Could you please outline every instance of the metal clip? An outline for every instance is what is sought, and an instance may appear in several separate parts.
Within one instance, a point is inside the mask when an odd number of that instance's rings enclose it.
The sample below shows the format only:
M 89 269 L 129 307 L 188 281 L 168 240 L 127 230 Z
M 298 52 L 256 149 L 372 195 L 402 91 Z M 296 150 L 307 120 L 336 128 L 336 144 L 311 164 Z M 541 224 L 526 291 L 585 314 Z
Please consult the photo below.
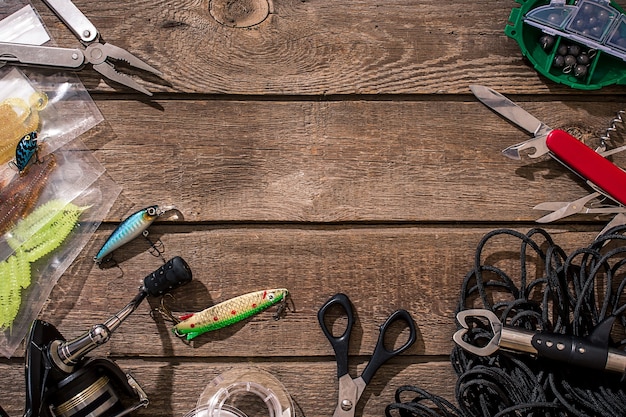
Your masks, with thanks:
M 462 311 L 457 314 L 457 319 L 463 328 L 454 333 L 453 338 L 454 342 L 462 348 L 479 356 L 488 356 L 496 352 L 499 348 L 502 332 L 502 324 L 495 314 L 492 311 L 484 309 L 470 309 Z M 467 321 L 468 317 L 481 317 L 487 319 L 491 326 L 493 332 L 493 336 L 485 346 L 475 346 L 465 341 L 463 337 L 467 334 L 470 327 Z
M 276 321 L 280 320 L 282 317 L 284 312 L 287 311 L 292 311 L 288 304 L 288 299 L 292 299 L 291 298 L 289 293 L 287 293 L 277 306 L 277 309 L 273 317 Z

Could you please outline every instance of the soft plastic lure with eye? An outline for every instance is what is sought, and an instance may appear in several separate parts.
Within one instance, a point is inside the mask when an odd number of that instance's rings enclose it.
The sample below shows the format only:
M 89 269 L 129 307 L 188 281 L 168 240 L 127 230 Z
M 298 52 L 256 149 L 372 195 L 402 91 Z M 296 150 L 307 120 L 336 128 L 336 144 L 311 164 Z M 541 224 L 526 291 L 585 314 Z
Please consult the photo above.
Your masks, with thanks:
M 110 253 L 141 235 L 147 236 L 147 229 L 156 219 L 167 211 L 171 209 L 171 207 L 161 209 L 156 204 L 145 208 L 134 213 L 125 219 L 112 233 L 103 245 L 93 260 L 99 265 Z
M 208 308 L 198 313 L 186 315 L 181 317 L 179 322 L 173 327 L 172 331 L 179 337 L 185 337 L 188 341 L 203 333 L 219 329 L 236 323 L 254 315 L 278 303 L 282 303 L 282 308 L 279 308 L 275 317 L 279 317 L 284 308 L 288 294 L 288 290 L 283 288 L 258 291 L 238 296 Z
M 49 102 L 46 93 L 38 92 L 31 96 L 28 103 L 24 100 L 20 98 L 10 98 L 0 102 L 0 165 L 10 161 L 19 140 L 30 132 L 38 131 L 41 125 L 39 112 L 45 108 Z

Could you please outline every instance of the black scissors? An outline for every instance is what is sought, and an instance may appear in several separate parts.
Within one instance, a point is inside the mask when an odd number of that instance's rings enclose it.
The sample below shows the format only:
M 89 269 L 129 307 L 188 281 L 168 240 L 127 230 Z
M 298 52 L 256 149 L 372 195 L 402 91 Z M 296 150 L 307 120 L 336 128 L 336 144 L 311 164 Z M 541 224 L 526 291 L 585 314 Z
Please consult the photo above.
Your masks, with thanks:
M 344 294 L 338 293 L 329 299 L 318 312 L 318 320 L 323 331 L 334 349 L 337 365 L 337 374 L 339 382 L 339 393 L 338 402 L 333 417 L 354 417 L 357 404 L 365 388 L 381 365 L 393 357 L 408 349 L 416 340 L 416 327 L 411 315 L 405 310 L 401 309 L 394 312 L 388 317 L 384 324 L 380 326 L 380 334 L 370 361 L 360 376 L 353 379 L 348 373 L 348 351 L 350 335 L 354 320 L 353 307 L 348 297 Z M 395 321 L 404 321 L 408 325 L 410 332 L 408 340 L 400 347 L 394 350 L 387 349 L 384 343 L 387 330 Z M 337 305 L 345 311 L 348 321 L 347 326 L 343 334 L 338 337 L 334 336 L 325 323 L 325 317 L 329 309 Z

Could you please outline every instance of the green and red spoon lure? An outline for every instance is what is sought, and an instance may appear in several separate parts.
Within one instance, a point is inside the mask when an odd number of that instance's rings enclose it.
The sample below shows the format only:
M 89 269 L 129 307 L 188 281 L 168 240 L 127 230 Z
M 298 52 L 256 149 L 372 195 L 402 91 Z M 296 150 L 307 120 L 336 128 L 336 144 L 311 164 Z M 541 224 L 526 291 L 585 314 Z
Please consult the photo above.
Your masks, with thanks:
M 289 293 L 287 289 L 283 288 L 258 291 L 238 296 L 208 308 L 200 312 L 180 317 L 180 321 L 173 327 L 172 331 L 178 336 L 191 340 L 203 333 L 219 329 L 234 324 L 254 315 L 266 309 L 275 304 L 282 303 L 283 308 L 280 307 L 275 317 L 278 318 L 280 314 L 283 310 Z

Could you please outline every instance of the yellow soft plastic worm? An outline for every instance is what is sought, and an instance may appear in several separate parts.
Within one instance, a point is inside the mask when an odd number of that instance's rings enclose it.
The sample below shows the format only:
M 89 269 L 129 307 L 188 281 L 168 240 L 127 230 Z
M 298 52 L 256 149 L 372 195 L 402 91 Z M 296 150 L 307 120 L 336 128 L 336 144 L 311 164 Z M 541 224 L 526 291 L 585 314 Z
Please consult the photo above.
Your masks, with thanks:
M 9 329 L 18 315 L 21 304 L 21 291 L 31 285 L 31 269 L 30 264 L 49 254 L 60 246 L 75 228 L 81 214 L 86 208 L 59 200 L 53 200 L 39 207 L 12 229 L 7 238 L 7 243 L 16 251 L 0 264 L 0 329 Z

